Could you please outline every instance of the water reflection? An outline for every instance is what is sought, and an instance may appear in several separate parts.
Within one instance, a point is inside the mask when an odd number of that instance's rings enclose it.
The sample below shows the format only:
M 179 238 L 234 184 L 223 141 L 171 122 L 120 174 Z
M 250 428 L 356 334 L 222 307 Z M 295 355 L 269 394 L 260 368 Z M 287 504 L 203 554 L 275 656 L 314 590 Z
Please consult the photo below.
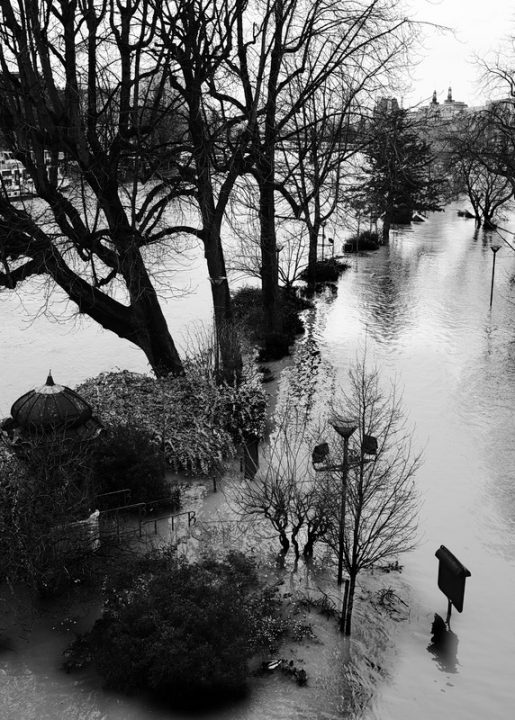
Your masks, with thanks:
M 443 619 L 440 615 L 435 614 L 431 629 L 431 644 L 426 648 L 433 656 L 440 670 L 449 673 L 457 673 L 459 664 L 457 659 L 458 639 L 457 635 L 448 627 Z

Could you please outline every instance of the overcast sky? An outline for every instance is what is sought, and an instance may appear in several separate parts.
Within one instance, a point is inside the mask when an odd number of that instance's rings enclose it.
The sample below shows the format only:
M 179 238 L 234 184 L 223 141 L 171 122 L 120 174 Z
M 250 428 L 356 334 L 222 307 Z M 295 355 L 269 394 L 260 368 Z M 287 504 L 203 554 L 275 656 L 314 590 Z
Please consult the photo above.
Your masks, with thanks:
M 421 63 L 412 69 L 413 79 L 412 88 L 404 97 L 405 106 L 430 99 L 433 89 L 437 91 L 439 101 L 443 101 L 451 84 L 454 99 L 463 101 L 470 105 L 483 104 L 485 98 L 477 80 L 479 72 L 473 61 L 474 54 L 484 57 L 499 50 L 506 37 L 511 33 L 515 34 L 515 0 L 406 0 L 410 15 L 416 20 L 434 22 L 454 29 L 455 35 L 437 33 L 428 29 L 421 54 Z

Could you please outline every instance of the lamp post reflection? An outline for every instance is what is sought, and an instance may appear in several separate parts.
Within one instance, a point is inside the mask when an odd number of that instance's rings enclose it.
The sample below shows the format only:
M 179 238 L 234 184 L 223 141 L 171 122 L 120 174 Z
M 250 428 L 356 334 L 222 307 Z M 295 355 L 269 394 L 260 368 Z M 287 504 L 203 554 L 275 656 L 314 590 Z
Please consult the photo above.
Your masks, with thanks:
M 496 241 L 491 243 L 490 248 L 492 250 L 493 254 L 492 274 L 491 279 L 490 307 L 491 309 L 493 300 L 494 280 L 495 271 L 496 255 L 498 251 L 502 245 L 500 242 Z

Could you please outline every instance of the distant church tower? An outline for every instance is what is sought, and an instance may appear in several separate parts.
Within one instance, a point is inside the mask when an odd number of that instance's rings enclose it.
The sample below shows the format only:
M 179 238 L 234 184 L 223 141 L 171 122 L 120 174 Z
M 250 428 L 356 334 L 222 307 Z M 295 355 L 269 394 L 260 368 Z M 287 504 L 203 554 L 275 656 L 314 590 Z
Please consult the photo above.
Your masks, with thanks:
M 453 102 L 452 95 L 452 89 L 449 85 L 448 92 L 446 101 L 447 103 L 451 103 Z
M 437 105 L 439 104 L 437 98 L 437 93 L 435 89 L 432 96 L 432 105 Z

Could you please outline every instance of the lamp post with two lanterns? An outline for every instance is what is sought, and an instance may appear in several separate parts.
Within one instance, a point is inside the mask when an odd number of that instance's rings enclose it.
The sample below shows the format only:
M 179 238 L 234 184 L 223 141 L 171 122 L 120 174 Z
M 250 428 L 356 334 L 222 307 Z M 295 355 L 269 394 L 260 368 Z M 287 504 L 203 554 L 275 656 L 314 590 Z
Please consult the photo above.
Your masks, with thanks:
M 346 507 L 348 464 L 348 447 L 349 439 L 358 427 L 355 419 L 346 419 L 334 416 L 328 421 L 333 428 L 343 439 L 343 462 L 341 468 L 341 479 L 340 510 L 339 524 L 338 547 L 338 568 L 337 579 L 338 585 L 342 585 L 343 571 L 344 537 Z
M 329 419 L 329 423 L 333 428 L 343 439 L 343 460 L 341 468 L 341 484 L 339 530 L 338 539 L 338 566 L 337 579 L 338 585 L 341 585 L 343 580 L 343 567 L 345 536 L 346 509 L 347 493 L 347 481 L 349 465 L 349 454 L 348 449 L 349 439 L 358 427 L 358 423 L 355 419 L 343 418 L 334 416 Z M 375 455 L 377 451 L 377 439 L 369 435 L 364 435 L 361 443 L 360 460 L 362 463 L 365 454 L 370 455 Z M 347 609 L 349 589 L 349 578 L 345 578 L 345 584 L 340 623 L 340 629 L 343 633 L 347 613 Z

